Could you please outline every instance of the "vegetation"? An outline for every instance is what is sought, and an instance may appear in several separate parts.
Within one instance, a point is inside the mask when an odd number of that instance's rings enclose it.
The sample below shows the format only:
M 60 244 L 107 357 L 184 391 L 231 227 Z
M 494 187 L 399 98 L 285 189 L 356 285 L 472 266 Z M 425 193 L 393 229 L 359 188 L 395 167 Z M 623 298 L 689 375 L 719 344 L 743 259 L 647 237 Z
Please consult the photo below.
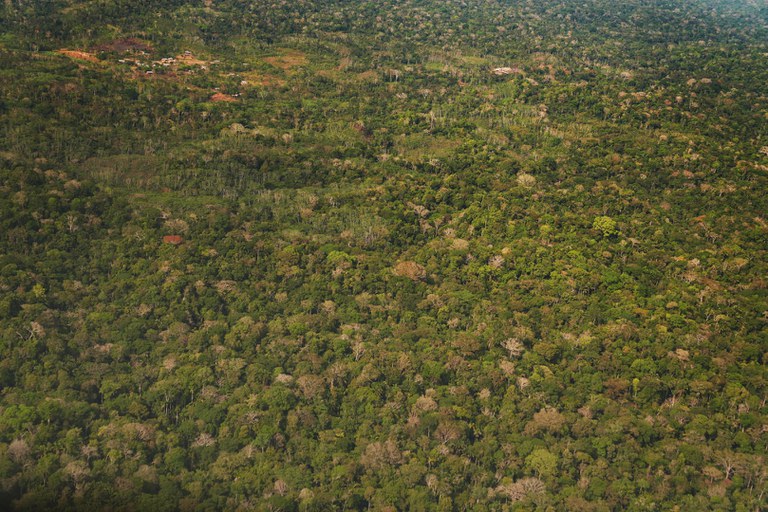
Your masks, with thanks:
M 764 510 L 768 508 L 768 199 L 768 10 L 758 2 L 648 0 L 527 2 L 408 0 L 297 0 L 288 2 L 8 0 L 0 8 L 0 503 L 12 510 L 584 510 Z

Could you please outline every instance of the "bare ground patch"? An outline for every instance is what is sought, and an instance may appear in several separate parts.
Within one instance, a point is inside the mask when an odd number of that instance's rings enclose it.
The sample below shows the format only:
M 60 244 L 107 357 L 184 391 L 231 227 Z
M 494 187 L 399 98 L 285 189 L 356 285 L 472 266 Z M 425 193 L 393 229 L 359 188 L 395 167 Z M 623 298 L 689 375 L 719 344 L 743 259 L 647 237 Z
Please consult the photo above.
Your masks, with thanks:
M 61 50 L 56 50 L 56 53 L 66 56 L 73 59 L 86 61 L 94 63 L 98 63 L 101 62 L 96 56 L 91 53 L 78 50 L 59 49 Z
M 226 102 L 230 103 L 239 101 L 233 96 L 218 92 L 211 96 L 210 100 L 213 102 Z
M 207 66 L 208 62 L 200 59 L 196 57 L 190 53 L 185 53 L 174 57 L 178 62 L 182 64 L 188 65 Z
M 287 71 L 295 67 L 305 65 L 308 63 L 308 59 L 304 53 L 294 50 L 289 50 L 278 56 L 268 57 L 262 59 L 269 64 L 276 67 Z

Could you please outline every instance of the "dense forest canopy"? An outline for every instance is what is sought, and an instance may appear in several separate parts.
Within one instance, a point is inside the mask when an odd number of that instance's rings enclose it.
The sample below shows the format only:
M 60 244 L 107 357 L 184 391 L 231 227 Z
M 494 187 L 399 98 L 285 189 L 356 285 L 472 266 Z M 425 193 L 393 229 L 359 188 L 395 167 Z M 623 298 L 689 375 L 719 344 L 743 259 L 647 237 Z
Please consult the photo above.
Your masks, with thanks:
M 762 1 L 677 0 L 448 0 L 136 1 L 6 0 L 0 7 L 0 506 L 12 510 L 406 510 L 759 511 L 768 508 L 768 48 L 768 8 Z

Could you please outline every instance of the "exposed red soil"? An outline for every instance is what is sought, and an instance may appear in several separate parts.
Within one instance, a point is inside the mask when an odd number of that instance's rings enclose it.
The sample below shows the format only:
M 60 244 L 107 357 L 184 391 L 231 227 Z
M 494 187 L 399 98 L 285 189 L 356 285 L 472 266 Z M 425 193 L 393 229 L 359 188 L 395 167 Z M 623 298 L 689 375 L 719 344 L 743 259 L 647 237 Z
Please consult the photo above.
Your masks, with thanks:
M 306 57 L 303 53 L 296 51 L 289 51 L 283 55 L 263 58 L 263 60 L 273 66 L 280 68 L 284 70 L 288 70 L 294 67 L 307 64 L 308 61 Z
M 101 61 L 91 53 L 90 53 L 77 50 L 60 49 L 55 52 L 74 59 L 97 63 Z
M 174 245 L 178 245 L 182 243 L 184 238 L 178 235 L 167 235 L 163 237 L 163 243 Z
M 222 93 L 215 93 L 215 94 L 211 96 L 210 100 L 214 102 L 238 102 L 237 98 L 233 97 L 233 96 Z

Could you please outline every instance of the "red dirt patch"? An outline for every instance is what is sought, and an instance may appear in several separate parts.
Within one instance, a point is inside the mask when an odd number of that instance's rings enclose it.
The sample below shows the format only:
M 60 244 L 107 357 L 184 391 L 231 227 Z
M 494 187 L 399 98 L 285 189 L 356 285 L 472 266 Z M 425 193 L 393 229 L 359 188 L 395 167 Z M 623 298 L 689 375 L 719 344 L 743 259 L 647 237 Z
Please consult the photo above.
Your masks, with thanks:
M 184 238 L 178 235 L 167 235 L 163 237 L 163 243 L 174 245 L 178 245 L 182 243 Z
M 102 62 L 96 57 L 90 53 L 77 50 L 60 49 L 55 52 L 77 60 L 82 60 L 90 62 L 97 63 Z
M 233 96 L 222 93 L 215 93 L 215 94 L 211 96 L 210 100 L 214 102 L 238 102 L 237 98 L 233 97 Z
M 306 57 L 302 52 L 296 51 L 288 51 L 281 55 L 262 59 L 269 64 L 284 70 L 288 70 L 294 67 L 307 64 L 308 61 Z

